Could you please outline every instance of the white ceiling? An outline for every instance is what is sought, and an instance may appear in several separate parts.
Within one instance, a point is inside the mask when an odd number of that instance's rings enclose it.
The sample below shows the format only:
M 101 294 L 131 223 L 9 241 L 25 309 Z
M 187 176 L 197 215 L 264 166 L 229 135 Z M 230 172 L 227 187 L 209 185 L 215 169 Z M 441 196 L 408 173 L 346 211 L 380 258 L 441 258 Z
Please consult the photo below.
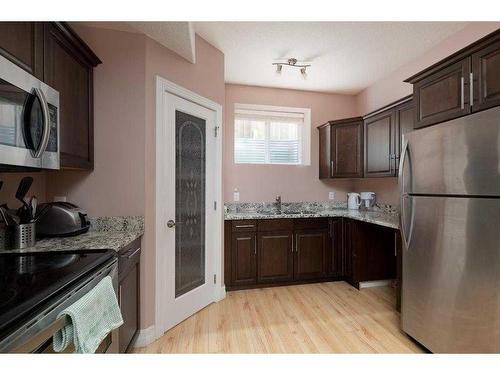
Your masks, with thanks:
M 225 79 L 228 83 L 353 94 L 357 93 L 391 72 L 425 52 L 449 36 L 466 26 L 467 22 L 194 22 L 194 31 L 225 54 Z M 312 62 L 312 67 L 308 69 L 307 79 L 303 79 L 298 70 L 284 67 L 281 75 L 276 74 L 276 70 L 271 64 L 275 59 L 291 57 Z

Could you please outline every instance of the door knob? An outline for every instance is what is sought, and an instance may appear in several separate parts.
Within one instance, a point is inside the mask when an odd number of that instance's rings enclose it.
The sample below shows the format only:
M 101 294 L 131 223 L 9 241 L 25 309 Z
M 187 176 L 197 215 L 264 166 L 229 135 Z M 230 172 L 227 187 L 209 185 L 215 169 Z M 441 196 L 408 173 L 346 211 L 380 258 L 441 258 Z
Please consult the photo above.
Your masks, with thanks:
M 169 220 L 167 223 L 167 227 L 170 228 L 171 228 L 175 227 L 176 223 L 172 220 Z

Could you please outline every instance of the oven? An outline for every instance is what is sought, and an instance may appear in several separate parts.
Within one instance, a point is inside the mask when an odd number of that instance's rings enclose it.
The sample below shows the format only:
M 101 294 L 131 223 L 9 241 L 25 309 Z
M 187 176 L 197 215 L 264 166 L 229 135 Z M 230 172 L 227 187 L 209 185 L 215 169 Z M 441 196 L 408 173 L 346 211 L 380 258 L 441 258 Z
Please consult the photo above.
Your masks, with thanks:
M 98 284 L 105 276 L 110 276 L 116 293 L 118 288 L 118 260 L 114 257 L 89 275 L 84 278 L 59 297 L 53 301 L 33 317 L 20 326 L 5 339 L 0 342 L 0 352 L 5 353 L 54 353 L 52 340 L 55 333 L 66 325 L 68 319 L 66 315 L 56 318 L 61 311 L 81 298 Z M 118 329 L 115 329 L 102 341 L 95 353 L 118 353 Z M 69 353 L 74 352 L 74 345 L 70 344 L 64 352 Z
M 0 171 L 15 170 L 28 168 L 43 169 L 59 169 L 59 93 L 55 90 L 22 69 L 4 57 L 0 56 Z

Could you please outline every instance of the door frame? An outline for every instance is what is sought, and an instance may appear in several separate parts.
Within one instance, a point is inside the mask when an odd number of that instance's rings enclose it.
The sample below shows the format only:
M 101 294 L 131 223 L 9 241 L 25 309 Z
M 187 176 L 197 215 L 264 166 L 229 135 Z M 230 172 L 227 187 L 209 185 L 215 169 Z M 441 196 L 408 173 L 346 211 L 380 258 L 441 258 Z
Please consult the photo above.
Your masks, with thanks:
M 196 93 L 174 83 L 156 74 L 155 79 L 156 93 L 155 160 L 155 258 L 156 262 L 155 271 L 155 333 L 156 339 L 164 334 L 167 321 L 165 314 L 163 297 L 166 291 L 167 279 L 163 266 L 168 261 L 165 253 L 160 248 L 163 241 L 161 234 L 165 229 L 165 223 L 162 223 L 161 212 L 156 206 L 160 199 L 162 168 L 158 161 L 165 157 L 166 150 L 164 147 L 162 127 L 166 113 L 163 106 L 163 93 L 167 92 L 213 111 L 215 112 L 215 123 L 218 128 L 217 136 L 215 140 L 216 146 L 215 159 L 215 179 L 216 183 L 215 190 L 216 214 L 219 219 L 215 224 L 213 272 L 216 276 L 217 281 L 214 289 L 213 302 L 217 302 L 225 297 L 225 287 L 222 277 L 222 251 L 223 221 L 222 178 L 222 138 L 223 134 L 222 127 L 222 105 L 208 99 Z

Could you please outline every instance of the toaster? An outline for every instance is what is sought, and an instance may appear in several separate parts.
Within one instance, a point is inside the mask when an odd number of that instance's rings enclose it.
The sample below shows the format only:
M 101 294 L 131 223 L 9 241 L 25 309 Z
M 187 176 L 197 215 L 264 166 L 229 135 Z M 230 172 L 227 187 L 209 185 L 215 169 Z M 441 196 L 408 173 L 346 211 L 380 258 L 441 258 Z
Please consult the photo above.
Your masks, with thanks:
M 40 204 L 37 210 L 40 214 L 36 224 L 36 232 L 38 237 L 66 237 L 73 236 L 87 232 L 89 230 L 90 224 L 87 218 L 87 212 L 83 209 L 69 202 L 53 202 L 49 203 Z

